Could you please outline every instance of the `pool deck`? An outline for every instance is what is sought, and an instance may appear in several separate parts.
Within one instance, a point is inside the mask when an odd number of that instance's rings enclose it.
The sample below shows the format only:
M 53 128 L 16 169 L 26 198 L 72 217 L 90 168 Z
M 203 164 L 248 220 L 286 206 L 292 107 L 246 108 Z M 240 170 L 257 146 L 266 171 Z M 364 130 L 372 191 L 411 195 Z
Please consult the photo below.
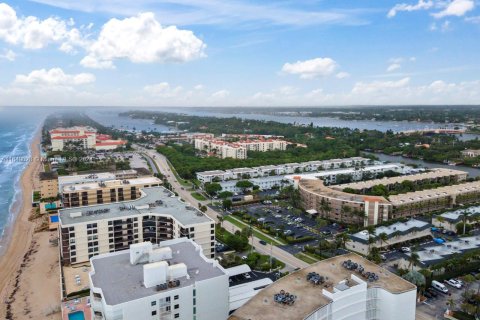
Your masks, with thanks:
M 83 311 L 84 313 L 85 320 L 92 320 L 91 315 L 90 306 L 87 305 L 88 297 L 86 297 L 78 299 L 78 301 L 74 300 L 69 300 L 65 302 L 62 303 L 62 319 L 65 320 L 69 320 L 68 315 L 70 313 L 71 313 L 79 311 Z

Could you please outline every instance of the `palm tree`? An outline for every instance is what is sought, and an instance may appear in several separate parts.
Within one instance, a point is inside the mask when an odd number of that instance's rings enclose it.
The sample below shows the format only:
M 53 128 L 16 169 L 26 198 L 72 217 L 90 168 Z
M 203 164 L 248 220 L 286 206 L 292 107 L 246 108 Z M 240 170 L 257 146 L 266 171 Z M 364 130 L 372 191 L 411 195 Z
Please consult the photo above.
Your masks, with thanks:
M 350 241 L 351 240 L 349 235 L 345 232 L 342 232 L 336 236 L 336 239 L 338 243 L 340 248 L 344 248 L 346 247 L 346 243 Z
M 221 215 L 218 216 L 218 221 L 219 221 L 222 228 L 223 228 L 223 225 L 224 217 Z
M 387 242 L 389 238 L 388 239 L 388 235 L 384 232 L 383 232 L 379 234 L 380 244 L 382 248 L 382 243 L 388 244 L 388 242 Z
M 413 270 L 414 266 L 418 264 L 420 261 L 420 260 L 419 256 L 417 252 L 412 252 L 409 257 L 408 262 L 409 260 L 409 266 L 407 266 Z

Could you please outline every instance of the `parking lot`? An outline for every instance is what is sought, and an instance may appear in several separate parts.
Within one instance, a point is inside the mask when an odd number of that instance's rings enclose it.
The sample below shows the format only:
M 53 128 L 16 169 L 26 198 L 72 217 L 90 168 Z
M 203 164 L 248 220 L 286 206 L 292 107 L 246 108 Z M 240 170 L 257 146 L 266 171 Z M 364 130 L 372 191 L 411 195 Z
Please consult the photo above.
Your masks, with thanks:
M 281 207 L 274 202 L 269 204 L 268 202 L 264 204 L 260 203 L 241 206 L 234 209 L 240 210 L 257 219 L 258 222 L 268 225 L 277 230 L 278 234 L 283 233 L 284 235 L 291 236 L 295 238 L 310 237 L 316 238 L 309 241 L 281 246 L 285 250 L 293 254 L 297 253 L 302 250 L 303 246 L 308 245 L 314 245 L 318 243 L 320 239 L 332 236 L 339 231 L 337 225 L 330 225 L 318 228 L 317 223 L 314 218 L 304 213 L 298 214 L 294 214 L 294 210 L 290 207 Z

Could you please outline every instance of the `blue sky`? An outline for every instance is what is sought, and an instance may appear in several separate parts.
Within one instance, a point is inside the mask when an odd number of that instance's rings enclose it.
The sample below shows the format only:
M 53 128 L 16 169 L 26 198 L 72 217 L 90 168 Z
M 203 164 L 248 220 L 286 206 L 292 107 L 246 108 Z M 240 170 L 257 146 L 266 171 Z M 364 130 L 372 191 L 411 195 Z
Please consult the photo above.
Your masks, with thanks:
M 117 0 L 38 0 L 0 2 L 0 105 L 103 105 L 152 106 L 318 106 L 374 104 L 480 104 L 480 40 L 480 5 L 474 0 L 323 1 L 319 0 L 273 1 L 171 0 L 162 1 L 144 0 L 129 1 Z

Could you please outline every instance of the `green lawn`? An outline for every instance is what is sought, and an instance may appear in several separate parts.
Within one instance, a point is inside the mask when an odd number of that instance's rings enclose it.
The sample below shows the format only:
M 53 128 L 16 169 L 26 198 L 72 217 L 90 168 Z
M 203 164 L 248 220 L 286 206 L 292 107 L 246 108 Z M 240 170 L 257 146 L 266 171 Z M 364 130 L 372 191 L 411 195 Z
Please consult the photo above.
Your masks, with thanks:
M 280 239 L 276 239 L 267 235 L 256 228 L 252 226 L 252 229 L 254 236 L 269 243 L 273 242 L 274 245 L 283 245 L 287 244 L 282 240 Z M 226 216 L 225 219 L 233 224 L 238 227 L 241 228 L 249 227 L 249 225 L 239 220 L 232 216 Z
M 191 192 L 191 194 L 195 199 L 199 201 L 203 201 L 208 200 L 205 197 L 197 192 Z
M 307 263 L 312 264 L 317 262 L 320 261 L 313 257 L 308 254 L 300 252 L 294 255 L 294 256 Z

